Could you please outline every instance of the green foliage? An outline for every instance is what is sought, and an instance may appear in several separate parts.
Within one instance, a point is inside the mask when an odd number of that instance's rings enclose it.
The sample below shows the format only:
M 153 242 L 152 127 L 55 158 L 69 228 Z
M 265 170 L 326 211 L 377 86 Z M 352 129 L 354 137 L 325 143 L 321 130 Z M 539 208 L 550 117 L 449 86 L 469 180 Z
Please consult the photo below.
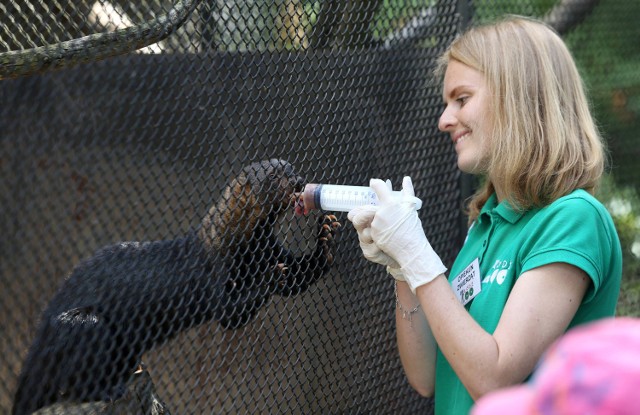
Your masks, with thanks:
M 617 315 L 622 316 L 627 316 L 640 317 L 640 283 L 637 281 L 628 281 L 623 279 L 617 310 Z
M 474 21 L 481 23 L 494 20 L 497 18 L 507 14 L 512 14 L 533 17 L 542 17 L 554 4 L 555 0 L 532 0 L 528 1 L 506 0 L 477 0 L 473 2 L 475 9 Z
M 305 14 L 308 16 L 309 23 L 310 27 L 316 24 L 321 8 L 321 1 L 304 1 L 303 4 Z
M 606 206 L 614 221 L 621 243 L 623 251 L 623 262 L 624 266 L 623 275 L 626 280 L 636 280 L 640 282 L 640 198 L 637 191 L 632 186 L 621 186 L 616 183 L 613 177 L 609 175 L 604 178 L 596 196 Z
M 640 317 L 640 197 L 634 187 L 617 185 L 612 176 L 605 177 L 599 190 L 597 196 L 605 205 L 612 216 L 621 242 L 623 254 L 623 278 L 621 292 L 617 311 L 619 315 L 631 315 Z
M 427 9 L 429 7 L 435 5 L 436 0 L 382 0 L 374 21 L 373 36 L 378 39 L 383 38 L 398 29 L 406 25 L 407 22 L 419 15 L 421 10 Z
M 566 41 L 574 56 L 584 78 L 595 110 L 595 115 L 610 149 L 614 174 L 617 181 L 626 185 L 634 186 L 640 192 L 640 181 L 638 177 L 637 161 L 640 156 L 640 148 L 637 144 L 640 139 L 640 64 L 640 26 L 637 21 L 637 17 L 640 13 L 640 0 L 602 0 L 590 16 L 566 37 Z

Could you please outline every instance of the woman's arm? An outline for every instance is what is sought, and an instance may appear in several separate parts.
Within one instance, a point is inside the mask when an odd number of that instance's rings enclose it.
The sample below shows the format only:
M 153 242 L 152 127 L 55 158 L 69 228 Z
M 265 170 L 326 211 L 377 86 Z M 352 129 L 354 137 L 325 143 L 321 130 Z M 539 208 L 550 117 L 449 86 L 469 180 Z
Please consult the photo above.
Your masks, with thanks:
M 402 284 L 400 301 L 410 300 L 406 292 L 407 287 L 416 294 L 429 325 L 421 324 L 413 331 L 398 323 L 398 336 L 401 358 L 411 384 L 421 393 L 428 394 L 433 388 L 432 346 L 425 328 L 429 327 L 439 347 L 473 399 L 498 388 L 523 381 L 530 373 L 546 348 L 565 331 L 575 314 L 591 282 L 586 273 L 577 267 L 564 263 L 554 263 L 538 267 L 520 275 L 511 292 L 494 333 L 487 333 L 459 302 L 444 274 L 446 269 L 428 241 L 413 205 L 402 202 L 394 202 L 389 188 L 382 180 L 372 179 L 369 184 L 377 193 L 380 205 L 374 209 L 354 208 L 348 215 L 357 230 L 361 246 L 366 259 L 388 265 L 393 263 L 400 269 L 407 284 Z M 409 177 L 403 178 L 403 194 L 413 197 L 413 188 Z
M 533 371 L 536 363 L 549 345 L 565 331 L 576 312 L 590 284 L 590 279 L 581 269 L 564 263 L 553 263 L 526 272 L 519 277 L 508 299 L 497 327 L 493 335 L 481 328 L 459 302 L 444 275 L 416 289 L 416 293 L 433 334 L 444 355 L 474 400 L 493 390 L 521 382 Z M 412 385 L 420 385 L 416 389 L 420 391 L 430 385 L 412 369 L 406 373 Z M 399 350 L 403 360 L 416 359 L 410 347 L 404 347 Z M 403 329 L 403 334 L 398 333 L 398 339 L 408 335 L 408 331 Z M 417 340 L 402 340 L 410 344 Z M 430 347 L 424 347 L 425 353 L 429 353 Z
M 422 308 L 418 308 L 415 312 L 410 313 L 419 303 L 417 298 L 411 291 L 406 282 L 398 281 L 396 285 L 397 289 L 398 301 L 402 308 L 396 307 L 396 327 L 398 348 L 402 364 L 408 380 L 412 387 L 421 395 L 425 397 L 433 397 L 435 380 L 436 343 Z M 402 315 L 404 310 L 406 314 Z

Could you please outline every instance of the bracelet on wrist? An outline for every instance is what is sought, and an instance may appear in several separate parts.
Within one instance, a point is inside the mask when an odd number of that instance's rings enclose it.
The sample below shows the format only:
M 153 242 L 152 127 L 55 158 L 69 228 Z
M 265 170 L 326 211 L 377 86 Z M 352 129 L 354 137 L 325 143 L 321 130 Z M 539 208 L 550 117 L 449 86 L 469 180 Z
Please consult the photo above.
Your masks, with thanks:
M 399 300 L 397 286 L 397 281 L 395 281 L 394 289 L 395 293 L 396 308 L 401 312 L 401 315 L 402 319 L 409 321 L 412 327 L 412 315 L 418 311 L 420 307 L 420 303 L 417 304 L 413 309 L 409 310 L 405 309 L 401 304 Z

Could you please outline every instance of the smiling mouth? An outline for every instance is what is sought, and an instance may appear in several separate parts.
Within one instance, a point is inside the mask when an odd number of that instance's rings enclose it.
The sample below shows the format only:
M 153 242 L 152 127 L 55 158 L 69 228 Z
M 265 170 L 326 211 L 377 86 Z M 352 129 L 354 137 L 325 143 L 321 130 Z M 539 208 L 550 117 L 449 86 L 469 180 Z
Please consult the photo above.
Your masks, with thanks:
M 454 137 L 453 139 L 454 145 L 456 145 L 466 140 L 467 137 L 469 136 L 470 132 L 465 132 L 461 134 Z

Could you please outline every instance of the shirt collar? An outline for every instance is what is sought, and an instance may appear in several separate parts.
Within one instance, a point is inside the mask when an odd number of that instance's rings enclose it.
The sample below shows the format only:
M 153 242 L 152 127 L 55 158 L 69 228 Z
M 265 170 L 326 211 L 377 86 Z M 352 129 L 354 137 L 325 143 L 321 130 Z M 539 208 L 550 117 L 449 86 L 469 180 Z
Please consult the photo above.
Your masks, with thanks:
M 514 209 L 506 200 L 498 203 L 496 194 L 494 192 L 489 198 L 481 210 L 478 220 L 482 221 L 484 217 L 490 217 L 496 214 L 508 222 L 514 224 L 523 216 L 525 212 Z

